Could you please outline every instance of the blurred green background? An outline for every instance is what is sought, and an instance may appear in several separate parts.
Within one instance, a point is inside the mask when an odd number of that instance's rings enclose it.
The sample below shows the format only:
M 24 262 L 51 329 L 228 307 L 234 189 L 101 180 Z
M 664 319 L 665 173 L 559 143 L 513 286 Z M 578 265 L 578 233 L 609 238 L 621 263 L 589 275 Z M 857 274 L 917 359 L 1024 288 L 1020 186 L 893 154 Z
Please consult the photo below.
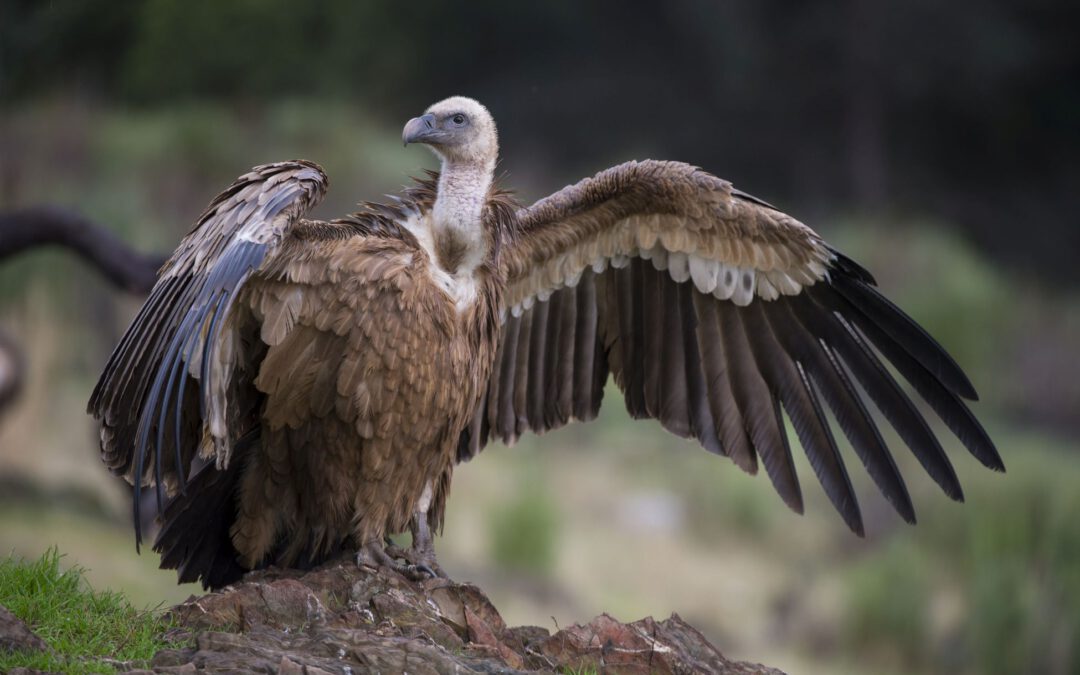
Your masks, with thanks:
M 950 503 L 893 440 L 921 519 L 917 528 L 902 524 L 859 469 L 853 471 L 870 533 L 864 541 L 847 533 L 802 461 L 808 515 L 788 513 L 768 483 L 626 414 L 614 388 L 600 420 L 487 452 L 458 470 L 439 552 L 453 578 L 479 582 L 511 622 L 561 626 L 607 611 L 624 620 L 679 612 L 728 654 L 802 673 L 1080 673 L 1080 365 L 1076 349 L 1080 332 L 1080 40 L 1080 5 L 1057 0 L 788 3 L 773 0 L 551 3 L 324 2 L 172 0 L 117 2 L 0 0 L 0 211 L 41 204 L 62 205 L 101 223 L 143 252 L 168 252 L 214 194 L 253 164 L 297 157 L 318 161 L 332 177 L 331 192 L 317 215 L 330 217 L 399 187 L 433 160 L 422 150 L 400 148 L 400 125 L 435 100 L 460 92 L 487 103 L 501 127 L 505 179 L 526 203 L 615 162 L 653 156 L 694 162 L 801 218 L 876 273 L 883 289 L 952 350 L 983 395 L 975 409 L 996 440 L 1010 472 L 1003 476 L 984 471 L 950 436 L 946 444 L 968 493 L 966 506 Z M 127 492 L 99 465 L 95 428 L 83 412 L 92 382 L 141 300 L 115 289 L 68 253 L 42 250 L 0 263 L 0 328 L 22 344 L 30 367 L 24 392 L 0 420 L 0 552 L 36 556 L 54 543 L 100 587 L 122 590 L 140 604 L 172 603 L 194 592 L 134 549 Z

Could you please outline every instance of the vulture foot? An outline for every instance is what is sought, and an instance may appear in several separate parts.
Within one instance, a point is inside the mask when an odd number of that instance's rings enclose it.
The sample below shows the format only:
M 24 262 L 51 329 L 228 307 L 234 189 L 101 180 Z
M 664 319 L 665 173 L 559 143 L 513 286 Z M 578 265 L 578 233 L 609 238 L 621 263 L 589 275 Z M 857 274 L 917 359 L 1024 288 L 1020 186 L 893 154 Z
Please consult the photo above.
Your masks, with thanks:
M 407 549 L 398 546 L 389 538 L 385 539 L 385 552 L 390 558 L 405 560 L 419 570 L 428 572 L 431 578 L 438 578 L 449 580 L 448 576 L 438 563 L 434 549 L 433 537 L 425 513 L 417 512 L 410 524 L 410 530 L 412 534 L 412 546 Z
M 433 538 L 426 513 L 418 512 L 414 516 L 410 526 L 413 542 L 407 558 L 418 565 L 422 565 L 434 571 L 434 576 L 444 579 L 450 578 L 437 562 L 434 546 Z
M 412 551 L 404 551 L 395 546 L 385 545 L 381 542 L 374 540 L 362 546 L 356 554 L 356 564 L 376 569 L 383 568 L 389 569 L 412 581 L 422 581 L 440 576 L 432 567 L 421 561 L 413 562 Z M 399 558 L 406 562 L 398 562 Z
M 386 552 L 389 557 L 404 560 L 408 563 L 407 567 L 426 574 L 426 578 L 437 578 L 449 580 L 448 576 L 436 560 L 433 552 L 426 555 L 419 552 L 414 548 L 405 549 L 395 546 L 387 546 Z

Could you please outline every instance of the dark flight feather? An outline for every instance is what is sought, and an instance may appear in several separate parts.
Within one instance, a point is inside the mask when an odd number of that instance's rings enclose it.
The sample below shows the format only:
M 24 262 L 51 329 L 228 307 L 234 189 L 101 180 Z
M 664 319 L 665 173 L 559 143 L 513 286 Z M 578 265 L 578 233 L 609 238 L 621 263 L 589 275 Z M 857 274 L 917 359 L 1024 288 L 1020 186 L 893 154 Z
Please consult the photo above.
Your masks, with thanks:
M 764 377 L 788 414 L 813 469 L 830 499 L 851 529 L 862 536 L 863 532 L 862 519 L 850 480 L 815 394 L 800 364 L 785 351 L 777 340 L 760 303 L 753 302 L 740 311 L 748 334 L 753 337 L 751 343 Z
M 691 435 L 698 440 L 705 449 L 715 454 L 724 454 L 718 435 L 717 426 L 710 409 L 705 378 L 704 366 L 698 344 L 698 324 L 693 297 L 696 292 L 689 284 L 677 284 L 678 301 L 683 320 L 683 324 L 680 330 L 685 358 L 683 362 L 687 387 L 687 401 Z
M 805 293 L 815 301 L 813 308 L 802 303 L 794 304 L 805 321 L 816 321 L 828 342 L 833 346 L 880 411 L 890 422 L 930 475 L 949 497 L 957 501 L 963 501 L 963 492 L 955 472 L 939 442 L 910 399 L 902 390 L 850 322 L 830 310 L 829 289 L 811 287 Z
M 731 303 L 718 303 L 721 334 L 729 369 L 734 397 L 754 447 L 780 496 L 791 509 L 799 513 L 803 512 L 803 501 L 784 427 L 774 393 L 763 378 L 751 344 L 752 336 L 746 332 L 740 310 Z
M 864 319 L 858 323 L 861 330 L 897 370 L 914 388 L 977 459 L 985 466 L 997 471 L 1004 471 L 1004 465 L 993 443 L 981 425 L 955 391 L 948 389 L 942 381 L 891 337 L 883 326 Z M 858 312 L 857 308 L 852 308 L 850 313 Z
M 652 308 L 663 319 L 652 322 L 662 326 L 660 353 L 659 389 L 657 393 L 657 416 L 664 428 L 683 438 L 691 436 L 689 396 L 686 374 L 685 334 L 689 327 L 683 323 L 690 318 L 683 316 L 678 288 L 676 283 L 666 282 L 653 270 L 660 286 L 659 305 Z M 642 261 L 643 266 L 649 263 Z
M 936 340 L 866 281 L 850 274 L 836 274 L 831 286 L 849 301 L 855 311 L 848 314 L 860 328 L 875 326 L 887 340 L 903 348 L 944 386 L 957 395 L 970 400 L 977 400 L 978 395 L 970 381 L 955 361 Z M 837 267 L 842 270 L 860 269 L 848 257 L 838 254 Z
M 807 326 L 803 325 L 790 307 L 791 302 L 774 302 L 763 305 L 763 309 L 775 334 L 783 345 L 785 351 L 804 366 L 817 386 L 871 477 L 885 496 L 907 522 L 914 523 L 915 515 L 911 500 L 895 462 L 869 412 L 844 371 L 838 357 Z
M 693 298 L 697 319 L 697 339 L 706 379 L 707 397 L 723 451 L 743 470 L 753 474 L 757 472 L 757 457 L 753 449 L 747 430 L 747 426 L 735 401 L 724 342 L 721 336 L 717 305 L 710 297 L 695 292 Z

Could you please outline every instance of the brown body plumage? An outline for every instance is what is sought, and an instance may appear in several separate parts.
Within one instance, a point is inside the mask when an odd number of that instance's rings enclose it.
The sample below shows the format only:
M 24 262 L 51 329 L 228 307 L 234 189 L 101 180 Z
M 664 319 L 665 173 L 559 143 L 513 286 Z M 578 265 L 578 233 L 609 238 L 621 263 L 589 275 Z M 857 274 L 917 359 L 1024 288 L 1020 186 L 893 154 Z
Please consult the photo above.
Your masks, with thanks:
M 971 384 L 939 345 L 873 288 L 873 278 L 804 225 L 702 170 L 675 162 L 634 162 L 614 167 L 522 210 L 491 182 L 499 146 L 489 114 L 474 101 L 453 97 L 408 123 L 403 138 L 432 146 L 444 167 L 388 205 L 370 204 L 338 222 L 314 222 L 303 218 L 325 190 L 326 178 L 316 165 L 298 161 L 257 167 L 215 200 L 163 269 L 158 284 L 107 366 L 89 407 L 101 421 L 105 464 L 137 487 L 157 485 L 164 526 L 155 544 L 166 566 L 179 568 L 181 578 L 217 587 L 263 565 L 309 566 L 345 548 L 359 548 L 362 562 L 394 565 L 381 548 L 384 535 L 413 527 L 418 569 L 437 569 L 429 531 L 440 528 L 454 463 L 473 457 L 493 436 L 510 443 L 527 430 L 540 432 L 596 416 L 609 371 L 624 393 L 632 416 L 646 417 L 755 473 L 760 459 L 784 501 L 801 512 L 802 498 L 780 409 L 785 409 L 824 489 L 851 529 L 863 532 L 860 512 L 821 401 L 830 409 L 883 493 L 907 521 L 914 522 L 912 502 L 857 385 L 881 411 L 947 494 L 961 499 L 959 483 L 935 436 L 877 355 L 885 357 L 986 466 L 1003 468 L 994 446 L 960 398 L 975 398 Z

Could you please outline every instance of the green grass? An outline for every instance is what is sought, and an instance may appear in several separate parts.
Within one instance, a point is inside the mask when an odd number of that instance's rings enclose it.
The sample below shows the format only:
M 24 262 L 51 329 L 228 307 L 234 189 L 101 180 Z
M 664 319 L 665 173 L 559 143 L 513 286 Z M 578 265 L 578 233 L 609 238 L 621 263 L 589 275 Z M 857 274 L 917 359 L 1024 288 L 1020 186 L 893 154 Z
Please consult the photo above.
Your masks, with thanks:
M 157 610 L 136 610 L 120 593 L 92 590 L 83 578 L 84 570 L 77 566 L 61 570 L 61 556 L 54 547 L 34 561 L 11 556 L 0 560 L 0 603 L 28 624 L 52 649 L 52 653 L 38 654 L 16 653 L 0 653 L 0 673 L 19 667 L 50 671 L 100 673 L 116 672 L 112 663 L 144 664 L 160 649 L 171 645 L 161 638 L 170 625 Z

